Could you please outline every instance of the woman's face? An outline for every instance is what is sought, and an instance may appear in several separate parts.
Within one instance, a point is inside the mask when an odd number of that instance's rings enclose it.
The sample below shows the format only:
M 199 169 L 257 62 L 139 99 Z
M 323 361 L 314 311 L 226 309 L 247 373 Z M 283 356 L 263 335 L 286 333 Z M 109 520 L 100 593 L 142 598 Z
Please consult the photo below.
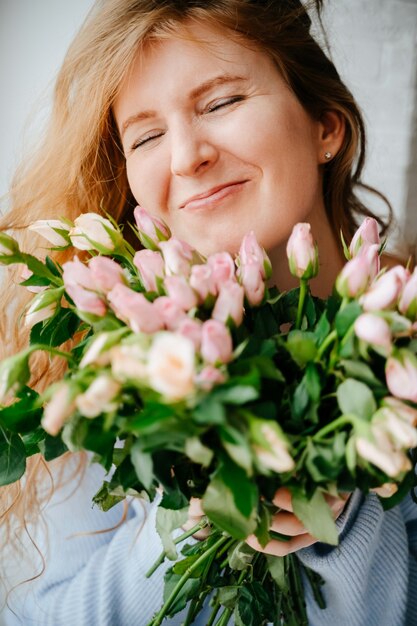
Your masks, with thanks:
M 311 119 L 287 85 L 268 56 L 232 41 L 227 32 L 215 31 L 203 26 L 194 25 L 189 28 L 196 41 L 172 38 L 158 41 L 140 54 L 125 81 L 115 104 L 114 113 L 122 140 L 130 187 L 138 204 L 167 222 L 174 235 L 186 241 L 205 254 L 220 250 L 237 251 L 244 233 L 254 230 L 260 243 L 269 251 L 286 241 L 295 222 L 308 221 L 312 212 L 322 209 L 320 165 L 323 161 L 322 123 Z

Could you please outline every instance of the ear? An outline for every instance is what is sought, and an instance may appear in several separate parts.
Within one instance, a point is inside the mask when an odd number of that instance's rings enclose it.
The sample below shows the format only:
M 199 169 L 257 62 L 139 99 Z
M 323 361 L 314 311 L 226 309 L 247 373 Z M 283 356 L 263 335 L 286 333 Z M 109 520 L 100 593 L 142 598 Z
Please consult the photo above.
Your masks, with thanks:
M 318 159 L 320 164 L 329 162 L 338 153 L 342 146 L 345 135 L 345 118 L 339 111 L 333 110 L 326 110 L 321 115 L 319 123 L 319 143 L 318 141 L 319 150 Z

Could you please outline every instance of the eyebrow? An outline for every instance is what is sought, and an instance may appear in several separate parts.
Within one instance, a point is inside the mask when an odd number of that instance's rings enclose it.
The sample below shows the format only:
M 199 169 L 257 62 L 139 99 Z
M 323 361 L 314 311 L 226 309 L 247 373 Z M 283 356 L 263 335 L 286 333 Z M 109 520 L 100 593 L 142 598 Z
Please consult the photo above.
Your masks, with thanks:
M 192 90 L 189 95 L 189 100 L 195 100 L 214 88 L 224 84 L 236 82 L 247 82 L 248 78 L 239 75 L 223 74 L 205 81 Z M 149 119 L 156 116 L 156 110 L 145 110 L 128 117 L 123 123 L 121 129 L 121 137 L 123 138 L 124 134 L 128 128 L 130 126 L 135 123 Z

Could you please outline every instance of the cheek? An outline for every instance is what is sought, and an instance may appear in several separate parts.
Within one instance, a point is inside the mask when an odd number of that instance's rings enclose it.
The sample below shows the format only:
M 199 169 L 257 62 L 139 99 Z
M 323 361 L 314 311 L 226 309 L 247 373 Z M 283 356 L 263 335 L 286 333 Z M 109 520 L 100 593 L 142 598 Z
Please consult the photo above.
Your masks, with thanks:
M 126 172 L 130 189 L 137 203 L 148 211 L 157 215 L 162 214 L 163 201 L 166 194 L 167 177 L 165 173 L 167 169 L 163 167 L 161 158 L 157 155 L 155 150 L 154 154 L 150 153 L 139 158 L 139 155 L 134 154 L 126 161 Z

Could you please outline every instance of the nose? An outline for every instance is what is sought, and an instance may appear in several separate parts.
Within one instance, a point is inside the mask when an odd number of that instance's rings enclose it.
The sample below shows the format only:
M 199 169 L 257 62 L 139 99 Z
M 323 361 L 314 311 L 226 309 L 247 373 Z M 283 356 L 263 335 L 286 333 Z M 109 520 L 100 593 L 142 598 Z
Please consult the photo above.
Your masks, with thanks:
M 177 176 L 188 177 L 199 175 L 212 167 L 218 159 L 218 149 L 214 142 L 202 128 L 192 124 L 181 123 L 177 125 L 175 129 L 171 129 L 171 173 Z

